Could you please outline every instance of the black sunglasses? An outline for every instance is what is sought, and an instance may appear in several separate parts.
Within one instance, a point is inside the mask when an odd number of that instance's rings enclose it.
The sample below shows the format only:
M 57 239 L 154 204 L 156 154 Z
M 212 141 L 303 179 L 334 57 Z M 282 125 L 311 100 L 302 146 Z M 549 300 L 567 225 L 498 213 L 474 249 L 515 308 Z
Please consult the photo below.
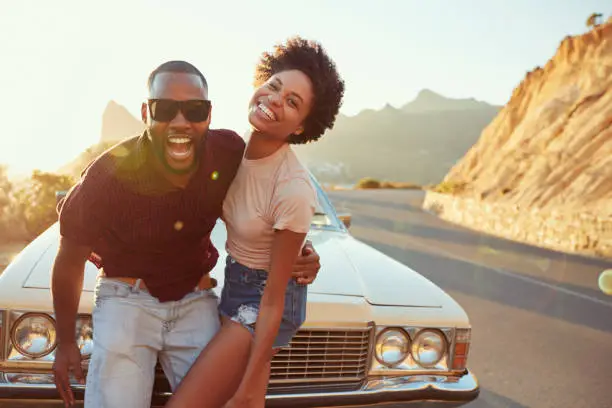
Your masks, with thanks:
M 148 101 L 149 111 L 152 119 L 159 122 L 169 122 L 173 120 L 180 110 L 185 119 L 191 122 L 203 122 L 208 118 L 211 107 L 211 100 L 194 100 L 178 101 L 170 99 L 149 99 Z

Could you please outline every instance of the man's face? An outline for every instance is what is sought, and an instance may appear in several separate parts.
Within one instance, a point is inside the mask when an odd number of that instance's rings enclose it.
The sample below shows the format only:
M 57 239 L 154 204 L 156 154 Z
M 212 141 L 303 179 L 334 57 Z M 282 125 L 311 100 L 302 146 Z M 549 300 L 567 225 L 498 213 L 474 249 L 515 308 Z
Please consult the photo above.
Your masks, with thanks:
M 207 91 L 199 75 L 182 73 L 159 73 L 155 77 L 150 90 L 149 102 L 142 105 L 141 112 L 143 121 L 147 124 L 154 148 L 165 163 L 170 169 L 180 173 L 189 170 L 197 158 L 197 148 L 208 130 L 211 118 L 209 106 Z M 181 109 L 177 109 L 177 102 L 183 102 Z

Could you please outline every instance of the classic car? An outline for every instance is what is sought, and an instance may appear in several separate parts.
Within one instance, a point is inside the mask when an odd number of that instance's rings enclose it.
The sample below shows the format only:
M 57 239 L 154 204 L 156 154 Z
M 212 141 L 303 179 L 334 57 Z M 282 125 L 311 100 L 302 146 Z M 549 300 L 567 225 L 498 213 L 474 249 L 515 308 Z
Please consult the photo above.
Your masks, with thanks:
M 316 281 L 309 287 L 307 320 L 288 348 L 274 356 L 266 406 L 312 407 L 369 406 L 401 407 L 408 406 L 461 406 L 477 398 L 480 389 L 477 380 L 467 367 L 471 333 L 470 322 L 464 310 L 445 292 L 415 271 L 356 239 L 349 233 L 350 215 L 338 214 L 320 185 L 315 181 L 319 195 L 319 206 L 308 235 L 321 257 L 322 268 Z M 0 278 L 0 407 L 39 406 L 62 406 L 54 385 L 51 370 L 56 344 L 56 336 L 50 289 L 50 270 L 57 251 L 59 230 L 57 222 L 27 246 L 8 266 Z M 98 270 L 88 261 L 75 336 L 81 349 L 84 369 L 94 347 L 91 322 L 92 294 Z M 158 364 L 158 375 L 153 394 L 153 406 L 162 406 L 170 394 L 169 386 Z M 222 258 L 226 231 L 220 220 L 211 236 Z M 223 287 L 223 262 L 219 261 L 212 273 L 219 281 L 218 291 Z M 76 397 L 82 402 L 85 386 L 73 382 Z

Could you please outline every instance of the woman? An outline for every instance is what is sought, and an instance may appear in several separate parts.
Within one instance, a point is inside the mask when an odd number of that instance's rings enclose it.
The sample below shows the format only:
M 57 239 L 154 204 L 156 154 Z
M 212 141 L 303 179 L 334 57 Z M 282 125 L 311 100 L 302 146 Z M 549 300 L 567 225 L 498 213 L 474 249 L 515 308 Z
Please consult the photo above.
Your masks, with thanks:
M 297 37 L 276 47 L 273 53 L 264 53 L 256 69 L 255 84 L 257 88 L 249 104 L 249 120 L 252 130 L 241 165 L 224 202 L 223 217 L 228 231 L 225 281 L 219 308 L 223 323 L 220 331 L 198 358 L 170 401 L 168 407 L 214 407 L 239 408 L 264 407 L 271 360 L 276 351 L 287 345 L 305 319 L 306 309 L 306 288 L 291 278 L 292 267 L 306 237 L 316 205 L 316 193 L 307 171 L 299 162 L 290 145 L 307 143 L 319 139 L 327 128 L 332 128 L 344 94 L 344 84 L 333 63 L 320 44 Z

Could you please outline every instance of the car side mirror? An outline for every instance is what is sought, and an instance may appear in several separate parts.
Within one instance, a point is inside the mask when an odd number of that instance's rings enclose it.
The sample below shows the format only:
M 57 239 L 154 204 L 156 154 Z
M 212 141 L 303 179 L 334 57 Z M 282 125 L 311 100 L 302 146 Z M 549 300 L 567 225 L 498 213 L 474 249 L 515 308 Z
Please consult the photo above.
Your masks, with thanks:
M 352 215 L 349 213 L 339 213 L 338 216 L 339 218 L 343 223 L 348 230 L 350 228 L 352 219 Z

